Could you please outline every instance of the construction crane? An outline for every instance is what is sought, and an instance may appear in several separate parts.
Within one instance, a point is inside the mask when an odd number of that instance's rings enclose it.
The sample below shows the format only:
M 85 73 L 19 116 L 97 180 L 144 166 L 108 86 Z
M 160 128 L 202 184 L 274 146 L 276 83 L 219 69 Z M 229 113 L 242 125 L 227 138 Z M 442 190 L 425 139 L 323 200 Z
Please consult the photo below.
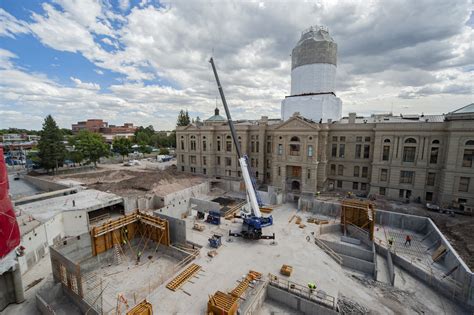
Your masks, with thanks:
M 243 238 L 256 240 L 261 239 L 275 239 L 275 235 L 262 235 L 262 228 L 270 226 L 273 224 L 273 220 L 272 216 L 267 217 L 263 217 L 261 213 L 260 208 L 263 204 L 261 200 L 258 196 L 255 178 L 252 177 L 247 155 L 242 155 L 235 129 L 219 78 L 212 56 L 209 61 L 211 64 L 221 98 L 226 114 L 231 133 L 232 139 L 235 146 L 241 170 L 242 175 L 246 189 L 247 197 L 247 204 L 242 207 L 240 216 L 235 216 L 243 219 L 243 223 L 241 232 L 233 232 L 229 231 L 229 236 L 243 237 Z

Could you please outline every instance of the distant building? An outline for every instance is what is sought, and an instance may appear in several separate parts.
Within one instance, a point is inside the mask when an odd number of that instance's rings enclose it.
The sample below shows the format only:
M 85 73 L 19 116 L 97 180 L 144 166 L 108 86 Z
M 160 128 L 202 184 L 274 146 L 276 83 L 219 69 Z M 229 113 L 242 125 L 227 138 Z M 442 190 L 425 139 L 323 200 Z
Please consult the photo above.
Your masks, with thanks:
M 135 132 L 138 127 L 134 126 L 133 123 L 126 123 L 122 126 L 110 125 L 106 122 L 100 119 L 90 119 L 86 121 L 82 121 L 72 125 L 72 132 L 75 134 L 83 130 L 87 130 L 91 132 L 99 133 L 103 135 L 107 142 L 112 142 L 114 138 L 119 137 L 132 138 Z

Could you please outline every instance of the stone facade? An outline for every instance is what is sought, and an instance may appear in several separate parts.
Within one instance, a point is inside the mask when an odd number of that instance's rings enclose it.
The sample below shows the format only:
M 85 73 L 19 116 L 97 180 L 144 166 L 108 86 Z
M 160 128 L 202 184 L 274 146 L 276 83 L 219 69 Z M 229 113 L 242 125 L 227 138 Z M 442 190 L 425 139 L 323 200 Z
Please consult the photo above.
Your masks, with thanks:
M 292 198 L 305 193 L 313 194 L 319 191 L 329 191 L 333 190 L 403 200 L 408 199 L 434 203 L 444 206 L 459 206 L 468 210 L 474 205 L 474 103 L 457 111 L 444 115 L 414 115 L 406 116 L 376 115 L 369 117 L 358 117 L 353 113 L 337 122 L 329 123 L 317 123 L 302 117 L 297 113 L 284 122 L 263 117 L 259 120 L 236 121 L 235 126 L 243 153 L 248 155 L 251 167 L 259 183 L 275 186 Z M 241 175 L 236 153 L 226 121 L 216 112 L 215 116 L 201 124 L 195 124 L 177 128 L 177 166 L 179 171 L 203 174 L 212 177 L 239 180 Z

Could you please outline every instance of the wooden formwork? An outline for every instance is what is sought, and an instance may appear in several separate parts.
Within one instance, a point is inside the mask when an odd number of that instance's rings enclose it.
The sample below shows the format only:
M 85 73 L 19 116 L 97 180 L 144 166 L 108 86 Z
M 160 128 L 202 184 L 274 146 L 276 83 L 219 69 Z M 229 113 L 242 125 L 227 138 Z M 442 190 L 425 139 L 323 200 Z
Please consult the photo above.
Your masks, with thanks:
M 133 309 L 128 310 L 126 314 L 129 315 L 153 315 L 153 308 L 151 303 L 149 303 L 146 299 L 144 300 L 132 308 Z
M 169 282 L 166 287 L 172 291 L 176 291 L 177 290 L 196 274 L 200 269 L 201 271 L 201 266 L 198 265 L 193 263 L 184 270 Z
M 262 275 L 261 273 L 254 271 L 250 271 L 247 275 L 238 285 L 238 286 L 228 293 L 218 291 L 213 295 L 209 297 L 207 314 L 224 315 L 233 315 L 237 313 L 238 303 L 241 297 L 245 292 L 253 280 L 261 279 Z
M 92 254 L 94 256 L 106 251 L 114 246 L 115 244 L 124 245 L 128 244 L 133 238 L 140 236 L 154 241 L 161 244 L 168 246 L 170 245 L 169 221 L 137 211 L 114 220 L 109 221 L 99 226 L 95 227 L 91 230 Z
M 375 223 L 375 209 L 374 204 L 368 201 L 347 199 L 342 201 L 341 208 L 341 225 L 344 231 L 345 229 L 346 231 L 347 225 L 351 224 L 368 231 L 370 239 L 373 240 L 374 231 Z

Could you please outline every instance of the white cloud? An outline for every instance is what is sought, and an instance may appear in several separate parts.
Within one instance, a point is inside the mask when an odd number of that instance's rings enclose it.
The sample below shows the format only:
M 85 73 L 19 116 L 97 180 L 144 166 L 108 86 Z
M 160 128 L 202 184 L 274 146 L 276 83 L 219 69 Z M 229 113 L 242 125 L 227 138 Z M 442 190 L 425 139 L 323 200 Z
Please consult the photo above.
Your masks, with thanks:
M 14 38 L 16 34 L 21 34 L 28 33 L 29 29 L 27 23 L 22 21 L 17 20 L 16 18 L 4 10 L 5 9 L 0 8 L 0 37 L 3 36 Z
M 152 124 L 159 129 L 163 126 L 170 129 L 180 108 L 186 108 L 203 118 L 211 115 L 217 93 L 214 79 L 207 60 L 213 53 L 215 57 L 222 83 L 235 118 L 255 118 L 261 115 L 279 116 L 280 102 L 290 89 L 290 54 L 302 30 L 313 24 L 319 23 L 328 26 L 331 34 L 338 43 L 338 95 L 342 97 L 344 111 L 362 110 L 366 113 L 388 109 L 433 112 L 445 112 L 473 101 L 468 91 L 473 88 L 467 69 L 474 59 L 473 29 L 465 24 L 470 14 L 469 1 L 408 1 L 402 2 L 368 1 L 346 2 L 322 1 L 315 2 L 242 2 L 237 4 L 230 2 L 172 1 L 159 8 L 145 1 L 129 9 L 129 1 L 123 1 L 122 16 L 109 9 L 110 4 L 106 1 L 55 0 L 56 6 L 44 4 L 44 13 L 34 13 L 30 25 L 9 15 L 7 24 L 0 20 L 4 36 L 11 36 L 30 30 L 44 44 L 56 50 L 79 53 L 99 68 L 121 74 L 120 83 L 102 89 L 94 83 L 87 83 L 73 77 L 76 87 L 70 88 L 36 74 L 28 74 L 16 68 L 13 76 L 23 79 L 0 84 L 9 84 L 2 99 L 32 106 L 43 104 L 61 112 L 65 106 L 79 107 L 78 116 L 105 114 L 104 119 L 119 119 L 128 113 L 137 113 L 138 124 Z M 6 56 L 10 67 L 13 56 Z M 95 68 L 96 73 L 103 74 L 103 70 Z M 21 81 L 31 80 L 31 86 Z M 106 50 L 102 48 L 103 43 L 109 45 Z M 71 120 L 64 115 L 64 122 Z
M 80 79 L 74 77 L 70 77 L 71 80 L 75 83 L 76 87 L 85 89 L 94 90 L 100 90 L 100 85 L 95 83 L 82 82 Z

